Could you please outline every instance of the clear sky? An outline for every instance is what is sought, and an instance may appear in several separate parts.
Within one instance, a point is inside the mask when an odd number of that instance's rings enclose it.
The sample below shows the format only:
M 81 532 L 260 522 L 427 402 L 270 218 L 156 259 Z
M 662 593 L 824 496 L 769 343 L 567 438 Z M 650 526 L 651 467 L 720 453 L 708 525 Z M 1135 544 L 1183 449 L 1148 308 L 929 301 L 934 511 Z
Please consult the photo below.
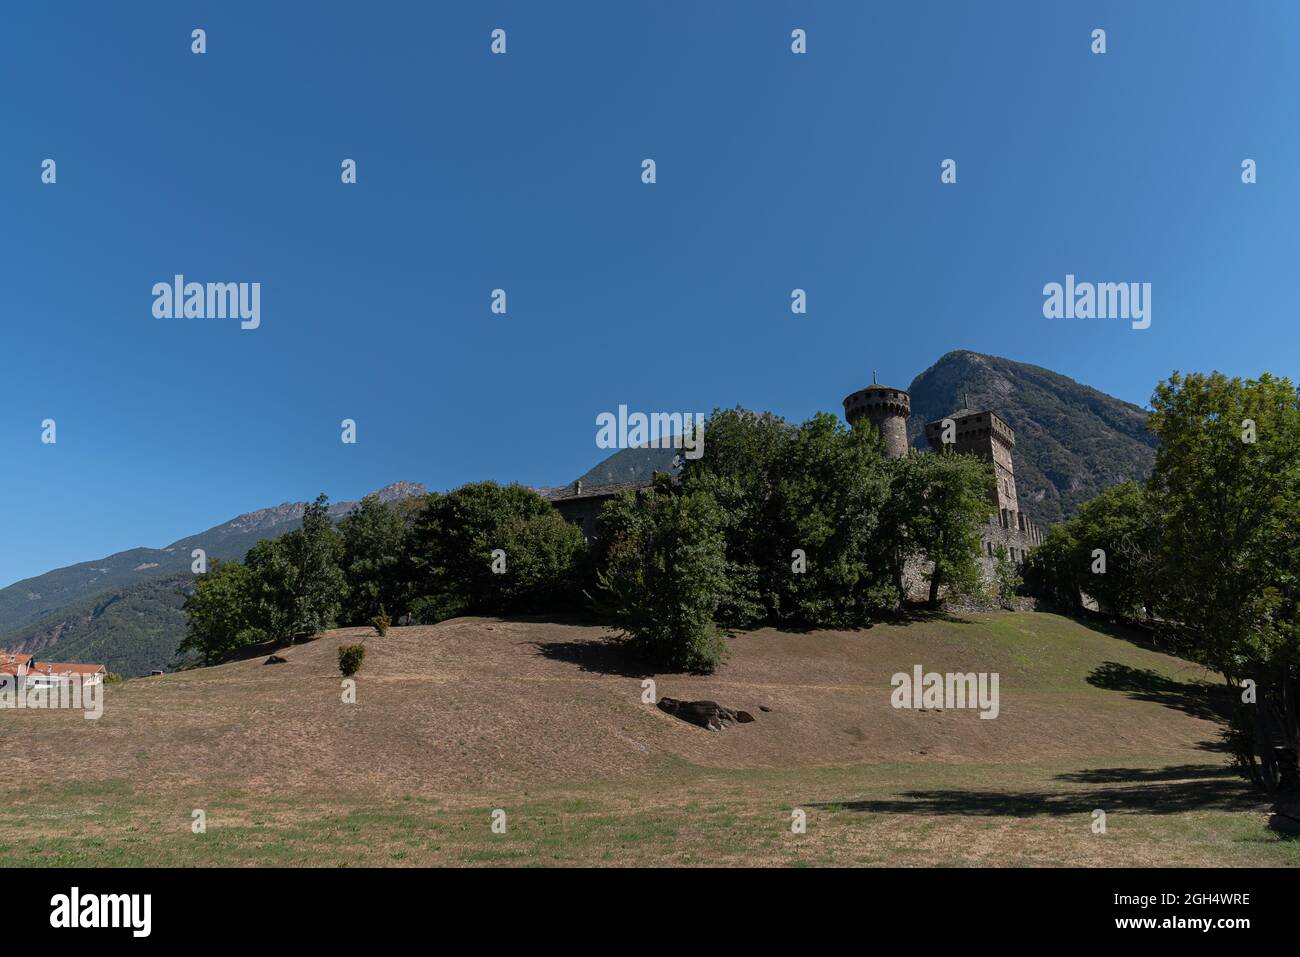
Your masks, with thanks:
M 595 447 L 595 416 L 604 410 L 703 411 L 740 404 L 802 419 L 871 380 L 904 386 L 949 349 L 970 349 L 1039 364 L 1141 405 L 1173 368 L 1297 374 L 1297 232 L 1300 228 L 1300 4 L 1290 2 L 928 3 L 815 2 L 167 3 L 5 4 L 0 28 L 0 584 L 137 545 L 158 546 L 255 508 L 316 495 L 349 499 L 401 478 L 440 489 L 483 478 L 550 486 L 571 480 L 607 454 Z M 1083 280 L 1152 282 L 1152 325 L 1043 318 L 1043 286 L 1070 273 Z M 199 282 L 261 282 L 261 328 L 244 332 L 233 321 L 153 318 L 152 285 L 179 273 Z M 808 315 L 791 315 L 791 289 L 807 290 Z M 507 290 L 507 315 L 490 313 L 491 289 Z M 1258 184 L 1241 184 L 1242 159 L 1258 161 Z M 357 420 L 357 444 L 340 442 L 341 419 Z M 490 32 L 506 29 L 507 54 L 491 55 Z M 957 184 L 940 183 L 940 162 L 957 160 Z M 807 30 L 807 54 L 790 52 L 792 29 Z M 343 159 L 357 160 L 358 183 L 340 183 Z M 193 28 L 207 30 L 207 53 L 190 53 Z M 43 159 L 57 160 L 57 183 L 41 184 Z M 657 183 L 641 183 L 642 159 L 657 161 Z M 45 418 L 57 421 L 57 444 L 40 443 Z M 1095 27 L 1107 30 L 1105 55 L 1090 52 Z

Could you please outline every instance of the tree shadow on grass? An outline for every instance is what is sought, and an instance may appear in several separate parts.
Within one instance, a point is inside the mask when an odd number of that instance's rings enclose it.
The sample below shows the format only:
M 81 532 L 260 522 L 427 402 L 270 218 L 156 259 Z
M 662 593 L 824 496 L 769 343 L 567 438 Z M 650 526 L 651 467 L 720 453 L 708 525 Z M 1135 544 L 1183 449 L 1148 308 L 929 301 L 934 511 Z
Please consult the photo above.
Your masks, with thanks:
M 1200 718 L 1224 722 L 1230 716 L 1231 708 L 1227 689 L 1199 681 L 1180 681 L 1151 669 L 1139 669 L 1112 661 L 1105 661 L 1094 669 L 1087 679 L 1088 683 L 1099 688 L 1125 692 L 1134 699 L 1155 702 Z
M 891 616 L 882 620 L 892 624 L 906 624 L 935 621 L 958 624 L 971 624 L 975 620 L 944 609 L 931 606 L 927 603 L 905 603 Z
M 830 802 L 808 805 L 817 808 L 836 808 L 863 813 L 1032 817 L 1088 814 L 1099 808 L 1107 812 L 1130 811 L 1164 815 L 1197 810 L 1241 811 L 1266 809 L 1268 803 L 1230 770 L 1218 765 L 1188 765 L 1161 769 L 1099 769 L 1058 775 L 1055 780 L 1114 785 L 1109 787 L 1066 791 L 1034 790 L 920 790 L 903 792 L 891 799 Z
M 648 664 L 630 651 L 621 641 L 611 635 L 599 641 L 566 641 L 530 642 L 540 655 L 548 659 L 578 666 L 581 671 L 630 678 L 645 678 L 657 673 Z
M 1074 783 L 1093 784 L 1135 784 L 1162 781 L 1176 781 L 1192 779 L 1210 779 L 1219 778 L 1240 779 L 1232 767 L 1225 765 L 1189 764 L 1150 769 L 1132 768 L 1099 768 L 1055 775 L 1054 780 Z
M 1160 628 L 1121 618 L 1105 613 L 1086 609 L 1068 608 L 1047 600 L 1039 600 L 1038 610 L 1074 620 L 1089 629 L 1147 650 L 1177 657 L 1183 657 L 1177 642 L 1166 632 L 1162 632 Z

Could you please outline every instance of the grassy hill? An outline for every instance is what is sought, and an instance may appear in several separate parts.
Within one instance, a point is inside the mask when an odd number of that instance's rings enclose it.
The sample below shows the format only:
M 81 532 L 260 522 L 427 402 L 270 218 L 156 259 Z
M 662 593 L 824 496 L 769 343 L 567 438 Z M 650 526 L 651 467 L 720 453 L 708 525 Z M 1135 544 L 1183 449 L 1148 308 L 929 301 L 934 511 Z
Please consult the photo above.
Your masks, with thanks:
M 469 618 L 371 636 L 355 704 L 342 704 L 335 649 L 365 632 L 349 628 L 282 652 L 288 663 L 268 667 L 260 659 L 112 685 L 100 721 L 62 712 L 0 712 L 12 748 L 0 794 L 0 865 L 16 865 L 832 864 L 927 865 L 1296 865 L 1300 843 L 1280 840 L 1265 829 L 1266 807 L 1231 772 L 1217 747 L 1216 686 L 1200 668 L 1060 617 L 1037 613 L 1004 613 L 793 635 L 766 629 L 732 639 L 733 659 L 715 676 L 647 675 L 593 626 Z M 982 721 L 974 711 L 892 710 L 890 676 L 918 664 L 935 671 L 998 671 L 1002 714 Z M 715 733 L 688 725 L 641 701 L 643 677 L 654 677 L 659 695 L 711 699 L 755 713 L 757 721 Z M 807 812 L 807 834 L 791 834 L 791 811 Z M 492 810 L 507 812 L 507 834 L 490 832 Z M 1107 811 L 1107 834 L 1092 833 L 1092 810 Z M 190 833 L 195 808 L 206 813 L 207 832 Z

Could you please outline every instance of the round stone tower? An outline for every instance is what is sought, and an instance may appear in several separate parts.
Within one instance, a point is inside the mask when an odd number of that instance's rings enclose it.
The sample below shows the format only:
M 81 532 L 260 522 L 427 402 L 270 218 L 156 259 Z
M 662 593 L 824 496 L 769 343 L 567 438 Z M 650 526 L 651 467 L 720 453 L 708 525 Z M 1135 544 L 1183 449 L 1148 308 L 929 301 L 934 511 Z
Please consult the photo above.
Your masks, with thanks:
M 907 423 L 910 412 L 910 396 L 907 391 L 878 384 L 873 384 L 846 397 L 843 401 L 845 418 L 854 428 L 864 421 L 875 427 L 883 436 L 886 455 L 891 458 L 898 458 L 906 455 L 908 450 Z

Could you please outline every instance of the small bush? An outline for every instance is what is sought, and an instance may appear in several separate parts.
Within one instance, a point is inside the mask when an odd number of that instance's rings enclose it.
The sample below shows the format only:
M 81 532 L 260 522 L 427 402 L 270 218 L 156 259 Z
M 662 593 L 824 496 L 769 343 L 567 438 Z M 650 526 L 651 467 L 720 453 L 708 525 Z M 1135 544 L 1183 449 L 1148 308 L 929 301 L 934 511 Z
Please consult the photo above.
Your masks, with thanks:
M 240 630 L 236 636 L 236 645 L 241 648 L 248 646 L 258 645 L 266 643 L 269 639 L 267 632 L 263 629 L 258 627 L 247 627 Z
M 390 616 L 386 612 L 382 605 L 377 616 L 371 617 L 370 622 L 380 637 L 385 636 L 392 624 Z
M 103 683 L 108 684 L 121 682 L 124 680 L 120 674 L 113 672 L 107 672 L 103 679 Z
M 352 645 L 340 645 L 338 651 L 339 671 L 346 677 L 354 675 L 361 669 L 366 650 L 363 644 L 356 644 Z
M 994 550 L 994 588 L 997 599 L 1004 608 L 1014 609 L 1016 596 L 1022 584 L 1022 579 L 1016 564 L 1010 559 L 1006 547 L 1000 544 Z

